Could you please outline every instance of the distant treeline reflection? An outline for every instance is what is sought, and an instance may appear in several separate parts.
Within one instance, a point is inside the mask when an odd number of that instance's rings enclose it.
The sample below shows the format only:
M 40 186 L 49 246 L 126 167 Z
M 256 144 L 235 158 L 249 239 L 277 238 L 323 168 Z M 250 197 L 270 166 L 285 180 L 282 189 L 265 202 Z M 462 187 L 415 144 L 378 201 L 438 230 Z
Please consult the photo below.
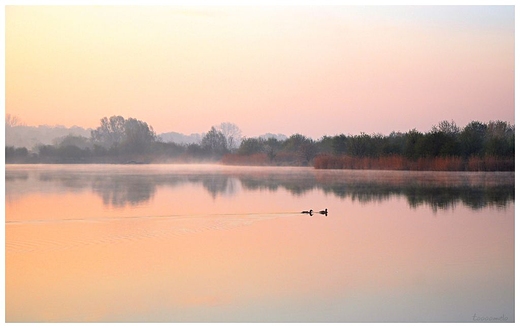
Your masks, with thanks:
M 462 204 L 473 209 L 479 209 L 489 206 L 503 207 L 514 200 L 514 173 L 459 173 L 447 172 L 443 173 L 391 172 L 368 173 L 363 171 L 352 171 L 351 175 L 328 171 L 309 174 L 294 174 L 272 171 L 268 172 L 216 173 L 138 174 L 82 173 L 66 172 L 55 170 L 38 172 L 32 177 L 30 173 L 6 170 L 6 193 L 25 193 L 35 181 L 52 183 L 57 189 L 80 192 L 89 189 L 101 197 L 105 205 L 114 207 L 135 206 L 148 202 L 155 194 L 158 187 L 170 187 L 174 188 L 187 184 L 201 185 L 213 198 L 221 196 L 233 197 L 240 189 L 249 190 L 265 190 L 272 191 L 285 190 L 296 197 L 316 189 L 343 199 L 349 198 L 355 201 L 364 203 L 385 201 L 392 197 L 405 197 L 412 208 L 428 204 L 433 210 L 449 208 L 458 204 Z M 51 188 L 45 183 L 40 187 L 48 192 Z

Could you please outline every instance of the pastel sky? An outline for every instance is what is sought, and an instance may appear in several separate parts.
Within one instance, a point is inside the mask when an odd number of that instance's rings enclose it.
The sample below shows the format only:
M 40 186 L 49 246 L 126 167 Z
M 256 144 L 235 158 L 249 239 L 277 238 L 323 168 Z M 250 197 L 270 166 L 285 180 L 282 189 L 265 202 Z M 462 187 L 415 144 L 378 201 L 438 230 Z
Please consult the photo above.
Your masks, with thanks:
M 7 6 L 5 10 L 5 69 L 6 113 L 17 116 L 27 125 L 59 125 L 95 128 L 102 117 L 116 115 L 136 118 L 152 125 L 156 132 L 202 133 L 223 122 L 234 122 L 246 136 L 257 136 L 264 133 L 302 134 L 312 138 L 340 134 L 407 132 L 414 128 L 426 132 L 442 120 L 455 121 L 461 128 L 471 121 L 504 120 L 514 124 L 514 11 L 514 6 L 262 6 L 258 7 L 204 6 L 193 7 L 135 6 Z

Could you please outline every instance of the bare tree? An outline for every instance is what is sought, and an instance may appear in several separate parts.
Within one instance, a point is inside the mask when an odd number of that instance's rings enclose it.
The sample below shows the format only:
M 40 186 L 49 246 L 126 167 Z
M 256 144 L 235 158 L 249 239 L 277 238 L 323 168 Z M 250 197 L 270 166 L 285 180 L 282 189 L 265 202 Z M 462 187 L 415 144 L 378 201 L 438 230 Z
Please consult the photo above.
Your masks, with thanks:
M 228 122 L 223 122 L 217 127 L 218 131 L 222 133 L 226 139 L 227 148 L 230 150 L 237 149 L 239 146 L 242 140 L 242 132 L 238 126 L 236 124 Z
M 10 114 L 6 114 L 5 121 L 5 125 L 9 127 L 19 126 L 23 126 L 24 125 L 20 119 L 16 116 Z

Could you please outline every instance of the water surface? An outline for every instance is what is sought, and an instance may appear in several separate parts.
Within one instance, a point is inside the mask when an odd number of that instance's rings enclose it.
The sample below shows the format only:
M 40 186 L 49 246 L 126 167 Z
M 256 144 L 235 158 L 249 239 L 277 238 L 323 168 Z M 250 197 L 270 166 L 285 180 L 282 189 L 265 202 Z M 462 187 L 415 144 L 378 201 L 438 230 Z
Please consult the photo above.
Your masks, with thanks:
M 372 322 L 514 322 L 514 173 L 483 173 L 364 171 L 322 171 L 309 168 L 265 168 L 199 165 L 6 165 L 6 322 Z M 327 208 L 330 214 L 311 216 L 299 213 L 311 208 L 315 211 Z

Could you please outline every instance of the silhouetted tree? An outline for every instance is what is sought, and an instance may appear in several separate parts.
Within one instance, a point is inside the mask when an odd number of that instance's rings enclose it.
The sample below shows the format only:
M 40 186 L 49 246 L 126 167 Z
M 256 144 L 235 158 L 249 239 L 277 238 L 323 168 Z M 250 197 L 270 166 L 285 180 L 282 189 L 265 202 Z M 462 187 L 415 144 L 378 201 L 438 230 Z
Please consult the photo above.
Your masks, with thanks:
M 446 120 L 439 122 L 437 125 L 432 127 L 432 132 L 440 132 L 448 135 L 454 136 L 460 133 L 460 128 L 456 125 L 454 121 L 449 122 Z
M 348 147 L 350 151 L 353 156 L 362 157 L 372 157 L 376 156 L 377 150 L 376 137 L 372 137 L 364 133 L 362 133 L 351 138 L 350 139 L 350 147 Z
M 155 141 L 156 137 L 155 133 L 153 130 L 153 128 L 146 123 L 133 118 L 130 118 L 124 121 L 124 137 L 121 143 L 122 149 L 127 152 L 132 153 L 144 153 L 149 151 L 153 142 Z
M 306 164 L 310 162 L 317 152 L 317 148 L 313 140 L 306 137 L 300 134 L 294 134 L 284 141 L 284 150 L 296 153 L 298 157 L 302 164 Z
M 330 154 L 333 153 L 333 145 L 332 147 L 333 142 L 333 138 L 329 136 L 323 136 L 321 139 L 315 142 L 316 146 L 317 152 L 322 154 L 326 153 Z
M 473 121 L 464 128 L 460 134 L 460 138 L 462 150 L 462 155 L 467 158 L 472 155 L 480 157 L 484 155 L 484 143 L 487 129 L 487 125 L 477 121 Z
M 111 150 L 112 155 L 117 155 L 122 152 L 127 153 L 144 153 L 149 151 L 156 138 L 153 128 L 146 123 L 133 118 L 125 119 L 121 116 L 113 116 L 108 119 L 106 117 L 101 120 L 101 125 L 96 129 L 91 132 L 91 138 L 93 142 Z
M 335 136 L 332 139 L 332 146 L 333 154 L 338 155 L 347 154 L 348 148 L 348 141 L 347 137 L 343 134 L 339 134 L 341 135 Z
M 5 159 L 6 163 L 24 163 L 29 161 L 29 152 L 27 148 L 25 147 L 16 148 L 11 146 L 6 146 L 5 149 Z
M 62 147 L 70 145 L 76 146 L 81 149 L 91 148 L 92 146 L 90 140 L 86 137 L 69 134 L 69 135 L 65 136 L 61 138 L 55 139 L 55 145 L 59 147 Z
M 257 138 L 245 138 L 247 139 L 243 139 L 238 150 L 238 154 L 243 155 L 251 155 L 257 153 L 262 153 L 264 150 L 265 145 L 265 141 L 263 139 Z
M 187 147 L 176 143 L 170 142 L 160 142 L 158 141 L 153 144 L 153 148 L 154 156 L 161 157 L 177 157 L 181 155 L 187 151 Z
M 223 133 L 219 131 L 213 126 L 204 136 L 201 142 L 202 149 L 212 156 L 220 156 L 224 154 L 228 151 L 227 146 L 227 141 Z
M 460 155 L 460 147 L 459 136 L 460 130 L 457 126 L 453 121 L 449 122 L 445 120 L 446 121 L 441 121 L 438 125 L 433 127 L 430 135 L 432 138 L 435 145 L 434 153 L 429 155 L 436 157 L 437 156 L 447 157 L 445 156 L 453 156 Z
M 64 163 L 78 163 L 87 162 L 91 154 L 89 148 L 83 149 L 77 146 L 73 145 L 60 146 L 60 147 L 56 149 L 55 154 L 59 162 Z
M 205 153 L 205 152 L 201 146 L 202 145 L 194 144 L 189 144 L 186 149 L 186 153 L 191 157 L 196 158 L 200 158 L 204 157 Z
M 415 129 L 413 129 L 406 133 L 405 138 L 404 155 L 408 158 L 412 159 L 416 159 L 420 157 L 422 155 L 420 150 L 422 145 L 423 134 L 419 132 Z
M 277 154 L 282 148 L 283 146 L 283 142 L 273 137 L 271 137 L 264 141 L 265 146 L 264 149 L 270 161 L 273 161 Z
M 514 156 L 514 126 L 502 121 L 490 121 L 487 125 L 486 134 L 484 144 L 485 154 L 492 156 Z
M 383 155 L 403 155 L 404 153 L 406 139 L 406 135 L 402 133 L 398 132 L 392 132 L 389 136 L 385 137 L 384 140 L 382 150 Z
M 56 156 L 57 156 L 57 152 L 56 148 L 50 145 L 40 145 L 38 148 L 38 153 L 41 159 L 42 158 L 52 158 Z
M 113 116 L 109 118 L 109 119 L 105 117 L 101 119 L 101 125 L 96 129 L 91 132 L 91 138 L 93 142 L 99 144 L 108 149 L 115 145 L 117 146 L 119 144 L 123 141 L 125 133 L 125 119 L 121 116 Z

